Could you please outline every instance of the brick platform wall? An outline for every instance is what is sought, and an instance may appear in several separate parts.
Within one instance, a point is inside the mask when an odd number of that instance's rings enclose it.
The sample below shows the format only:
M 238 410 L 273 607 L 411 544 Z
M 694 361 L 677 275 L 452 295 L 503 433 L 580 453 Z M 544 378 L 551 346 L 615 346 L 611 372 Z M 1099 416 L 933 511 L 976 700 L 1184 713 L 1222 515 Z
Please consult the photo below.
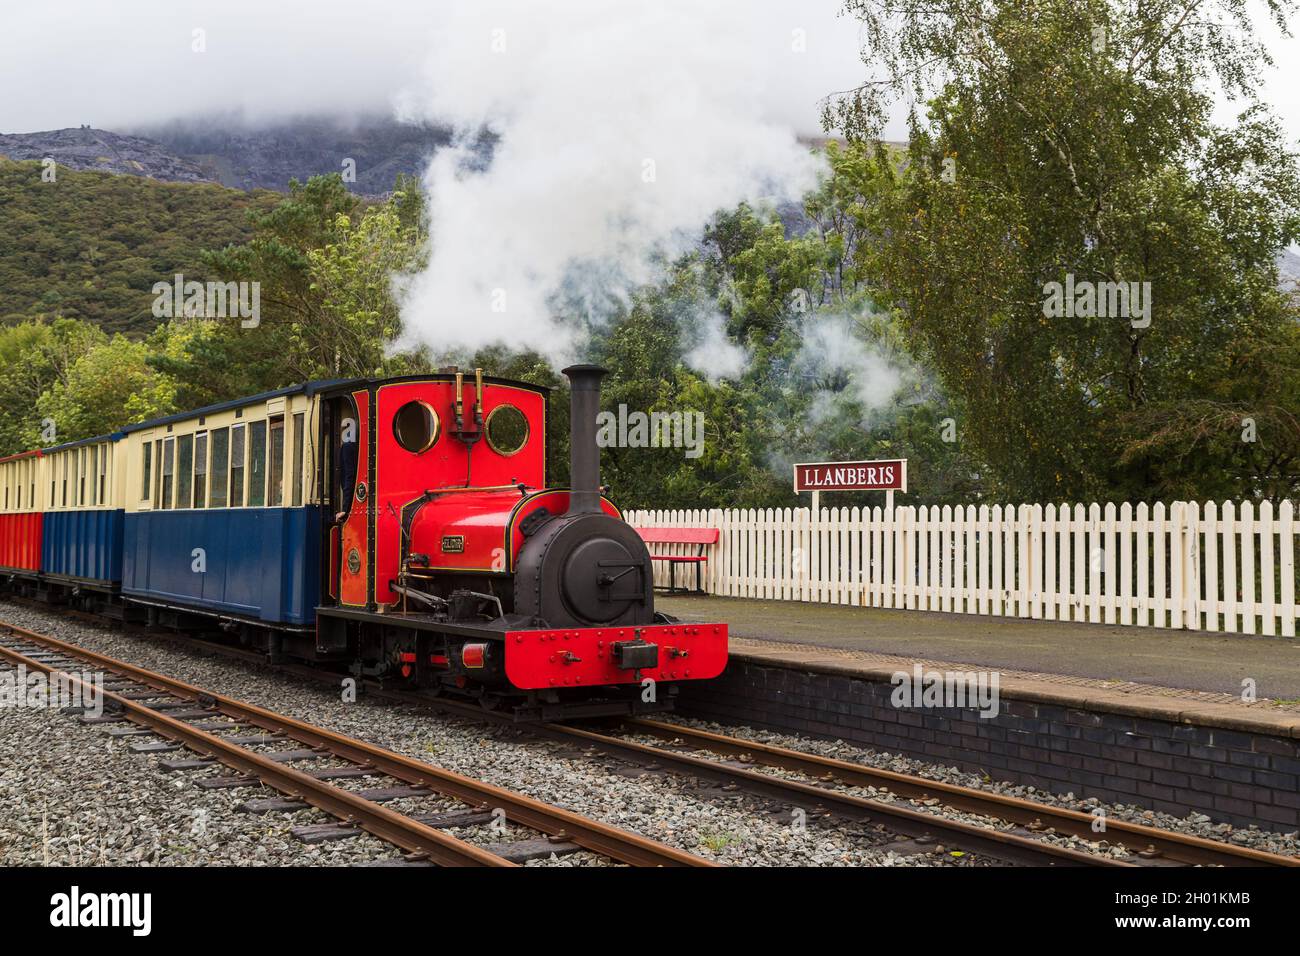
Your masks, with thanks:
M 1003 688 L 998 716 L 984 719 L 972 708 L 895 708 L 890 699 L 895 687 L 888 682 L 760 665 L 733 659 L 723 677 L 704 686 L 684 685 L 677 709 L 684 715 L 796 734 L 838 739 L 870 749 L 889 751 L 1056 793 L 1140 806 L 1184 817 L 1193 812 L 1205 813 L 1216 821 L 1286 831 L 1300 827 L 1300 753 L 1294 739 L 1014 699 Z

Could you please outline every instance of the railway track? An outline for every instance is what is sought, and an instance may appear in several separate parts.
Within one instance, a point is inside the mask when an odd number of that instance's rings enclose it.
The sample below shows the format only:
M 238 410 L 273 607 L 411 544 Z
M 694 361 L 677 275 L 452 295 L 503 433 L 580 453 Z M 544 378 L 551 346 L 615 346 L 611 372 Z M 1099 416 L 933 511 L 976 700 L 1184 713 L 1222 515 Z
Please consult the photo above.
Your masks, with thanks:
M 1124 846 L 1138 858 L 1138 865 L 1167 866 L 1300 866 L 1300 859 L 1115 819 L 1102 820 L 1103 830 L 1094 830 L 1099 820 L 1088 813 L 849 762 L 665 722 L 638 718 L 623 720 L 625 731 L 657 739 L 661 745 L 647 745 L 620 736 L 570 727 L 550 728 L 610 751 L 620 751 L 638 759 L 650 759 L 694 773 L 707 774 L 748 787 L 800 796 L 844 815 L 891 813 L 908 809 L 829 788 L 836 787 L 874 788 L 908 800 L 933 801 L 945 807 L 1015 824 L 1015 831 L 1001 831 L 998 839 L 1017 837 L 1038 842 L 1044 834 L 1055 833 Z M 919 812 L 933 830 L 950 833 L 961 846 L 965 831 L 948 829 L 951 821 L 927 813 L 907 810 L 906 819 Z M 751 769 L 757 766 L 804 776 L 803 782 Z M 1021 848 L 1019 838 L 1006 846 Z M 703 751 L 722 761 L 698 756 Z
M 643 766 L 665 767 L 793 806 L 856 821 L 882 820 L 890 829 L 928 843 L 937 842 L 1021 865 L 1151 867 L 1171 866 L 1300 867 L 1300 859 L 1116 819 L 1101 821 L 1089 813 L 830 758 L 658 720 L 624 717 L 618 733 L 560 724 L 547 724 L 527 729 L 549 739 L 593 748 Z M 377 689 L 371 691 L 403 702 L 421 704 L 474 719 L 495 718 L 470 704 Z M 1123 846 L 1135 859 L 1118 859 L 1047 842 L 1055 834 Z M 1011 824 L 1008 829 L 993 829 L 880 798 L 887 795 Z M 873 788 L 871 797 L 847 792 L 837 788 Z M 801 775 L 802 780 L 760 771 L 757 767 Z M 633 740 L 631 736 L 654 737 L 656 745 Z
M 712 866 L 710 862 L 677 849 L 533 799 L 244 702 L 238 701 L 57 639 L 11 625 L 0 625 L 0 661 L 49 675 L 63 675 L 68 686 L 103 695 L 104 715 L 81 718 L 88 723 L 105 724 L 108 733 L 126 739 L 156 735 L 166 742 L 135 745 L 136 752 L 164 754 L 188 749 L 193 755 L 163 761 L 164 770 L 204 770 L 217 761 L 236 772 L 234 776 L 204 778 L 199 784 L 209 787 L 270 786 L 285 798 L 245 807 L 260 812 L 315 807 L 339 819 L 332 834 L 315 827 L 319 839 L 340 838 L 363 830 L 406 851 L 403 863 L 454 866 L 513 866 L 530 858 L 584 849 L 632 866 Z M 544 835 L 538 840 L 485 848 L 442 831 L 449 828 L 483 825 L 500 818 Z M 383 805 L 391 800 L 436 795 L 466 804 L 466 809 L 430 814 L 402 814 Z M 385 785 L 360 791 L 346 789 L 341 782 L 360 779 Z M 102 691 L 80 679 L 87 669 L 104 675 Z M 334 766 L 319 771 L 301 768 L 324 760 Z
M 665 767 L 794 806 L 857 821 L 883 820 L 891 830 L 929 842 L 935 841 L 1022 865 L 1152 867 L 1169 866 L 1300 867 L 1300 859 L 1116 819 L 1104 818 L 1098 831 L 1098 818 L 1080 811 L 855 763 L 647 718 L 622 718 L 620 734 L 563 724 L 546 724 L 526 729 L 553 740 L 586 746 L 642 766 Z M 463 702 L 379 689 L 370 690 L 392 699 L 432 707 L 470 718 L 509 721 Z M 879 798 L 884 794 L 1012 824 L 1009 829 L 992 829 Z M 1123 846 L 1136 860 L 1116 859 L 1046 841 L 1054 834 Z M 872 788 L 876 794 L 866 797 L 834 788 Z M 803 780 L 761 772 L 756 766 L 799 775 Z M 658 745 L 628 739 L 633 735 L 655 738 Z
M 797 808 L 861 822 L 879 822 L 916 842 L 915 853 L 937 842 L 1013 864 L 1063 866 L 1300 866 L 1300 859 L 1114 819 L 1105 819 L 1102 832 L 1093 829 L 1098 820 L 1087 813 L 761 743 L 656 720 L 625 718 L 616 732 L 561 724 L 523 725 L 467 702 L 388 689 L 368 682 L 365 692 L 391 701 L 432 708 L 467 719 L 508 725 L 527 734 L 614 756 L 635 765 L 660 770 L 666 768 Z M 207 640 L 145 632 L 149 635 L 264 665 L 263 655 Z M 1054 834 L 1125 846 L 1134 859 L 1118 859 L 1049 842 Z M 307 679 L 334 683 L 339 676 L 298 664 L 284 664 L 276 669 Z M 1001 830 L 947 817 L 933 810 L 947 808 L 1011 825 Z M 848 792 L 845 788 L 874 788 L 872 795 Z

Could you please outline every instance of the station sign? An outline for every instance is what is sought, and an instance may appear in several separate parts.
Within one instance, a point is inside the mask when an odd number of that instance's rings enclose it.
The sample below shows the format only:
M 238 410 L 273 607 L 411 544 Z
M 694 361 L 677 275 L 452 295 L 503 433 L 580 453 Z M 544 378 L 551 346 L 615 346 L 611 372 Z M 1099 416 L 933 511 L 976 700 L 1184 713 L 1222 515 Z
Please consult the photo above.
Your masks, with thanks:
M 810 463 L 794 463 L 794 489 L 795 493 L 831 491 L 907 491 L 907 459 L 848 462 Z

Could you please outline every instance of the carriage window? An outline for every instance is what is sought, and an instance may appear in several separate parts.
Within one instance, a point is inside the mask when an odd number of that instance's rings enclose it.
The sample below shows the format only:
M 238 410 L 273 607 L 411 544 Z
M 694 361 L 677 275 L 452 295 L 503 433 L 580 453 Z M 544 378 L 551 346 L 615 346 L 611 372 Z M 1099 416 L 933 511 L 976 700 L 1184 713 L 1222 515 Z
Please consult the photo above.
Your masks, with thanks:
M 438 416 L 431 406 L 424 402 L 416 400 L 407 403 L 400 407 L 394 416 L 393 423 L 393 433 L 399 445 L 404 449 L 415 454 L 421 454 L 433 446 L 438 439 L 440 425 Z
M 88 496 L 83 503 L 94 506 L 97 502 L 96 497 L 96 479 L 98 471 L 98 462 L 99 448 L 96 444 L 88 449 L 88 464 L 86 485 L 88 489 Z
M 511 456 L 519 452 L 527 443 L 529 436 L 529 423 L 523 412 L 513 405 L 505 404 L 497 407 L 489 414 L 484 426 L 486 440 L 492 449 L 503 456 Z
M 62 483 L 61 505 L 65 507 L 68 505 L 68 489 L 70 462 L 71 457 L 69 453 L 65 453 L 61 455 L 63 472 Z
M 249 424 L 249 479 L 248 502 L 249 506 L 265 506 L 266 462 L 266 431 L 267 425 L 265 420 Z
M 303 504 L 304 426 L 304 413 L 296 413 L 293 417 L 293 439 L 292 478 L 292 506 L 297 507 Z
M 225 428 L 211 432 L 212 452 L 211 485 L 208 506 L 212 508 L 223 508 L 227 506 L 227 498 L 229 454 L 229 431 Z
M 152 470 L 152 442 L 143 442 L 142 465 L 142 483 L 140 497 L 142 501 L 148 500 L 151 488 Z
M 160 489 L 160 508 L 169 510 L 172 506 L 172 493 L 174 478 L 173 474 L 174 464 L 174 449 L 175 439 L 169 438 L 163 443 L 162 461 L 160 471 L 161 476 Z
M 195 435 L 194 488 L 194 508 L 205 508 L 207 499 L 208 449 L 208 437 L 206 433 Z
M 246 439 L 246 429 L 244 425 L 232 426 L 231 473 L 230 502 L 232 507 L 242 507 L 244 503 L 244 487 Z
M 191 507 L 192 477 L 194 445 L 194 439 L 191 434 L 177 438 L 176 493 L 175 507 L 179 509 L 187 509 Z
M 106 483 L 109 452 L 111 446 L 106 445 L 100 450 L 99 463 L 99 485 L 98 500 L 100 504 L 106 503 L 107 484 Z
M 270 419 L 270 462 L 269 485 L 269 504 L 273 507 L 283 506 L 284 436 L 284 423 L 283 416 L 278 416 Z

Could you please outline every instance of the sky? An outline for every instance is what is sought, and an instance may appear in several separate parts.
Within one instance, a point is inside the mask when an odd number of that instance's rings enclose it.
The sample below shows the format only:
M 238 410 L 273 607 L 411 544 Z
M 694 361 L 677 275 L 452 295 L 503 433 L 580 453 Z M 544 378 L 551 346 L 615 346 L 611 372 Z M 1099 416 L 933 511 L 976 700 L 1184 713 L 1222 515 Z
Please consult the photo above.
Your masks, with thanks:
M 203 2 L 184 0 L 45 0 L 37 3 L 7 4 L 0 23 L 0 77 L 11 94 L 0 100 L 0 133 L 29 132 L 89 124 L 105 130 L 234 110 L 254 121 L 294 113 L 349 114 L 391 110 L 413 90 L 421 90 L 435 34 L 447 25 L 447 4 L 439 0 L 274 0 Z M 818 99 L 831 90 L 851 86 L 860 75 L 855 22 L 838 16 L 838 0 L 750 0 L 744 14 L 757 27 L 751 57 L 767 63 L 765 86 L 755 90 L 773 119 L 792 125 L 799 133 L 818 133 Z M 682 44 L 707 45 L 718 40 L 703 29 L 679 36 Z M 501 24 L 513 23 L 510 4 L 484 2 L 483 6 L 500 8 Z M 804 30 L 805 52 L 791 50 L 794 30 Z M 464 45 L 487 48 L 488 38 L 465 35 Z M 204 30 L 204 53 L 194 52 L 194 30 Z M 521 45 L 527 42 L 521 27 L 511 39 Z M 638 1 L 629 7 L 641 10 L 654 5 Z
M 582 335 L 627 304 L 628 291 L 652 280 L 662 262 L 690 248 L 711 212 L 745 200 L 780 201 L 799 197 L 816 182 L 813 160 L 795 136 L 819 135 L 822 99 L 865 80 L 857 20 L 840 15 L 841 0 L 149 0 L 48 0 L 9 6 L 0 19 L 0 134 L 80 126 L 121 131 L 177 120 L 241 117 L 252 124 L 303 115 L 341 118 L 382 113 L 474 131 L 486 124 L 503 136 L 488 170 L 466 176 L 476 157 L 465 143 L 434 155 L 424 178 L 435 209 L 430 267 L 398 291 L 409 335 L 417 339 L 470 349 L 507 340 L 543 351 L 560 363 L 581 347 Z M 1263 97 L 1276 111 L 1292 144 L 1300 141 L 1300 43 L 1256 17 L 1278 65 L 1263 77 Z M 685 317 L 703 366 L 722 374 L 745 360 L 720 353 L 720 317 L 710 310 L 690 308 Z M 904 106 L 883 133 L 890 140 L 906 139 Z M 1221 103 L 1224 122 L 1240 108 Z
M 126 128 L 162 121 L 233 112 L 253 121 L 307 113 L 343 115 L 392 111 L 413 91 L 423 90 L 433 39 L 447 19 L 445 0 L 111 0 L 47 0 L 6 6 L 0 26 L 0 81 L 10 94 L 0 100 L 0 134 L 90 125 L 103 129 Z M 818 100 L 828 92 L 852 86 L 863 78 L 856 22 L 839 15 L 839 0 L 751 0 L 744 8 L 755 38 L 751 55 L 763 64 L 764 85 L 755 91 L 770 118 L 806 135 L 819 133 Z M 1300 141 L 1300 39 L 1282 39 L 1266 21 L 1261 28 L 1279 64 L 1264 79 L 1264 96 L 1278 112 L 1292 141 Z M 719 38 L 684 31 L 681 43 L 708 45 Z M 885 132 L 888 139 L 905 138 L 902 112 Z M 484 0 L 484 7 L 501 9 L 501 23 L 511 23 L 510 4 Z M 795 30 L 803 31 L 805 52 L 791 50 Z M 195 30 L 203 30 L 204 52 L 195 52 Z M 466 36 L 463 42 L 477 45 L 482 38 Z M 655 4 L 634 0 L 636 10 Z

